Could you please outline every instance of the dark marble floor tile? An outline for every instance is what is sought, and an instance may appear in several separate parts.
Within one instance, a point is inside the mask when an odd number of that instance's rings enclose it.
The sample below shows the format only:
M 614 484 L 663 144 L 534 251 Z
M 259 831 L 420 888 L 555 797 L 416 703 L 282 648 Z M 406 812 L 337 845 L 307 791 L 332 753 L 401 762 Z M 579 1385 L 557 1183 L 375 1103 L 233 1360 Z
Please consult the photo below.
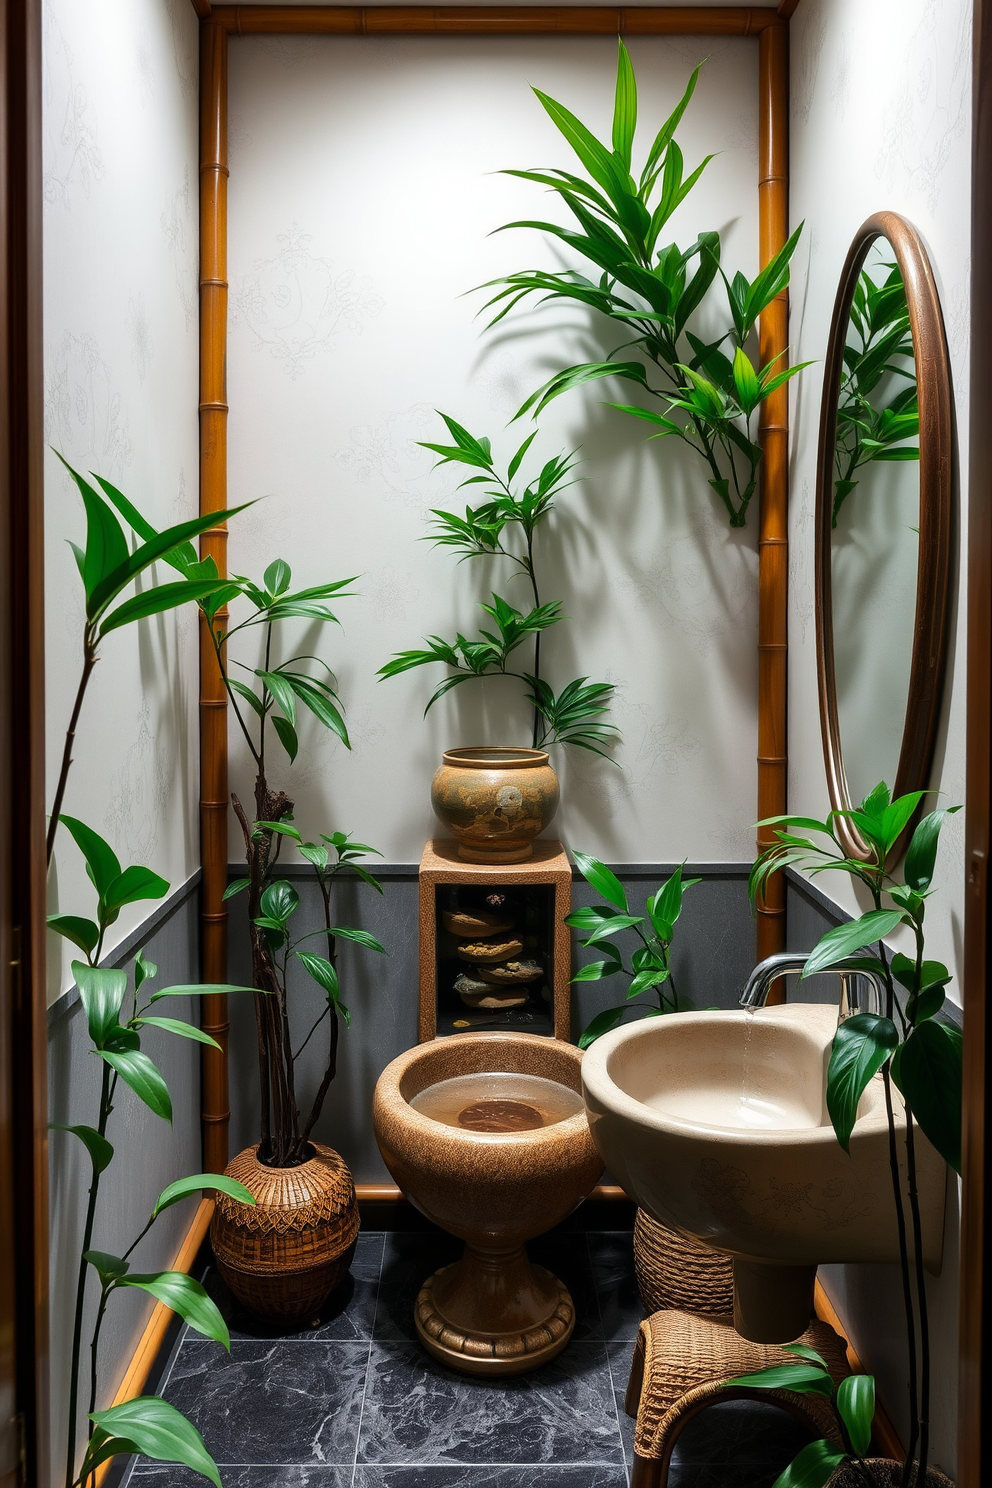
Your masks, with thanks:
M 811 1434 L 787 1412 L 773 1405 L 745 1400 L 713 1404 L 690 1421 L 679 1437 L 675 1455 L 680 1462 L 687 1464 L 723 1464 L 736 1467 L 755 1466 L 772 1473 L 770 1483 L 812 1438 Z
M 292 1332 L 287 1332 L 284 1326 L 268 1324 L 247 1314 L 232 1295 L 213 1266 L 204 1278 L 205 1287 L 218 1306 L 228 1325 L 232 1339 L 369 1340 L 372 1335 L 378 1285 L 385 1237 L 380 1231 L 359 1235 L 349 1274 L 324 1305 L 318 1319 Z
M 527 1249 L 532 1261 L 555 1274 L 568 1288 L 575 1306 L 576 1321 L 572 1339 L 577 1340 L 602 1338 L 602 1326 L 598 1296 L 585 1233 L 552 1233 L 528 1242 Z
M 230 1357 L 218 1344 L 192 1337 L 182 1343 L 164 1395 L 199 1428 L 215 1461 L 230 1464 L 353 1464 L 368 1360 L 369 1344 L 291 1340 L 287 1342 L 235 1340 Z
M 772 1488 L 778 1474 L 776 1470 L 758 1466 L 734 1463 L 708 1464 L 682 1463 L 673 1458 L 669 1468 L 668 1488 Z
M 352 1466 L 292 1465 L 234 1466 L 219 1465 L 223 1488 L 351 1488 L 353 1473 Z M 135 1468 L 128 1482 L 128 1488 L 185 1488 L 207 1488 L 207 1480 L 201 1475 L 175 1466 L 161 1465 Z
M 395 1466 L 389 1467 L 359 1466 L 356 1470 L 353 1488 L 626 1488 L 626 1475 L 620 1466 L 576 1464 L 552 1465 L 542 1464 L 532 1469 L 526 1466 Z
M 416 1298 L 423 1283 L 435 1270 L 458 1259 L 464 1250 L 463 1243 L 449 1235 L 395 1232 L 386 1234 L 381 1270 L 374 1334 L 375 1340 L 416 1340 L 413 1314 Z
M 635 1418 L 625 1415 L 624 1404 L 634 1346 L 627 1342 L 607 1344 L 607 1349 L 619 1429 L 623 1445 L 626 1465 L 628 1472 L 632 1470 Z
M 645 1313 L 637 1288 L 634 1270 L 632 1233 L 627 1231 L 589 1233 L 588 1240 L 593 1273 L 598 1291 L 604 1335 L 607 1340 L 619 1341 L 634 1340 Z
M 361 1464 L 577 1464 L 622 1465 L 623 1458 L 605 1348 L 602 1343 L 572 1343 L 560 1357 L 533 1374 L 487 1381 L 453 1373 L 436 1363 L 419 1346 L 373 1343 L 357 1458 Z

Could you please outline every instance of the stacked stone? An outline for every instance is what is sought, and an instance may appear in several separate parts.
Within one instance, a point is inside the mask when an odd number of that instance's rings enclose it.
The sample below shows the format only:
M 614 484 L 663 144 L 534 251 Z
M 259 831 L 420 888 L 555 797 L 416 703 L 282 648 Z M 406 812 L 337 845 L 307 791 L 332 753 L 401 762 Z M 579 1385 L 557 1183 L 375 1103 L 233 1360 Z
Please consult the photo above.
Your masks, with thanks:
M 456 937 L 471 937 L 459 941 L 457 948 L 459 956 L 469 967 L 456 978 L 454 985 L 462 1001 L 470 1008 L 507 1009 L 523 1005 L 528 999 L 527 986 L 542 976 L 543 968 L 537 960 L 521 957 L 524 947 L 523 942 L 515 932 L 515 923 L 512 918 L 487 911 L 455 911 L 443 913 L 444 926 Z

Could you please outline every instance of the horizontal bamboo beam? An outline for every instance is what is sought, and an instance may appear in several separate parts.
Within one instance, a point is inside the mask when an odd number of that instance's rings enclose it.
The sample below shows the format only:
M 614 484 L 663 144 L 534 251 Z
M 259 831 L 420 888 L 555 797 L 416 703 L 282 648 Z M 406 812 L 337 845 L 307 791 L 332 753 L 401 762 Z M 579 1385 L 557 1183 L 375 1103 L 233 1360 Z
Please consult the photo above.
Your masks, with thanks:
M 168 1329 L 174 1314 L 164 1303 L 158 1302 L 153 1309 L 125 1374 L 111 1404 L 117 1406 L 140 1395 L 160 1354 Z M 193 1220 L 170 1269 L 189 1275 L 208 1233 L 214 1209 L 214 1200 L 203 1199 L 196 1210 Z M 112 1459 L 104 1463 L 96 1470 L 95 1479 L 98 1488 L 111 1466 Z
M 774 9 L 742 6 L 719 8 L 704 6 L 655 7 L 495 6 L 280 6 L 212 5 L 209 19 L 234 35 L 320 34 L 489 34 L 706 35 L 753 36 L 779 20 Z
M 404 1196 L 398 1186 L 387 1184 L 356 1184 L 356 1195 L 360 1207 L 364 1203 L 385 1203 L 398 1204 L 404 1201 Z M 619 1201 L 628 1198 L 623 1189 L 617 1185 L 597 1185 L 588 1196 L 588 1201 Z

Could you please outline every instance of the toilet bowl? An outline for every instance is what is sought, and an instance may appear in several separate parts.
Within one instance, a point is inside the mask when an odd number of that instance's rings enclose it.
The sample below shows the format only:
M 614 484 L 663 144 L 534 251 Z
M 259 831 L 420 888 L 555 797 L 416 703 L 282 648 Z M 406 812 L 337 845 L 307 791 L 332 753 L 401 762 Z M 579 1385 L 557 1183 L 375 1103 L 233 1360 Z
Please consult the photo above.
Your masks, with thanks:
M 554 1227 L 590 1192 L 603 1171 L 603 1162 L 591 1137 L 581 1099 L 581 1053 L 571 1045 L 538 1035 L 491 1033 L 448 1036 L 412 1048 L 390 1063 L 377 1081 L 373 1109 L 375 1135 L 385 1163 L 404 1195 L 431 1221 L 467 1242 L 463 1259 L 432 1274 L 421 1289 L 414 1310 L 418 1335 L 430 1354 L 453 1369 L 476 1375 L 507 1375 L 531 1371 L 560 1353 L 574 1328 L 574 1306 L 566 1287 L 548 1271 L 529 1262 L 524 1243 Z

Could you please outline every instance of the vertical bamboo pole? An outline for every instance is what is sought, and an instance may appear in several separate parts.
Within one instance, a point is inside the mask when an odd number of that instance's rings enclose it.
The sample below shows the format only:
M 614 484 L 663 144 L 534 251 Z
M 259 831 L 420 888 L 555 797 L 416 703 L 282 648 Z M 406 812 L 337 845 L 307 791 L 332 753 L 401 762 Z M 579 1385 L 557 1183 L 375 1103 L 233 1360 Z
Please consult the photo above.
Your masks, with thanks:
M 200 512 L 222 511 L 227 505 L 227 430 L 226 349 L 228 293 L 227 264 L 227 32 L 208 20 L 201 27 L 200 239 Z M 227 981 L 227 915 L 222 896 L 226 885 L 228 784 L 227 775 L 227 701 L 206 625 L 201 616 L 200 649 L 200 780 L 202 975 L 207 982 Z M 201 1108 L 204 1170 L 222 1172 L 228 1159 L 229 1096 L 228 1081 L 228 1012 L 226 995 L 203 997 L 202 1026 L 221 1046 L 220 1050 L 203 1047 Z M 201 557 L 212 556 L 221 574 L 226 574 L 227 526 L 221 521 L 201 536 Z M 222 624 L 227 619 L 225 608 L 218 613 Z
M 762 405 L 761 436 L 763 449 L 759 541 L 758 812 L 759 820 L 787 810 L 787 622 L 788 532 L 788 386 L 775 391 Z M 788 26 L 782 21 L 761 31 L 759 38 L 759 229 L 761 266 L 765 266 L 788 239 Z M 785 882 L 779 873 L 770 880 L 758 905 L 757 952 L 759 960 L 785 948 Z M 783 290 L 760 317 L 760 345 L 762 364 L 785 352 L 788 335 L 788 295 Z M 758 850 L 774 839 L 767 829 L 758 831 Z M 785 368 L 785 356 L 776 365 Z

